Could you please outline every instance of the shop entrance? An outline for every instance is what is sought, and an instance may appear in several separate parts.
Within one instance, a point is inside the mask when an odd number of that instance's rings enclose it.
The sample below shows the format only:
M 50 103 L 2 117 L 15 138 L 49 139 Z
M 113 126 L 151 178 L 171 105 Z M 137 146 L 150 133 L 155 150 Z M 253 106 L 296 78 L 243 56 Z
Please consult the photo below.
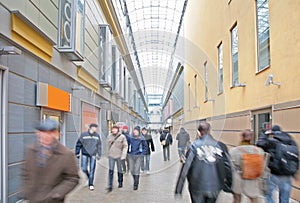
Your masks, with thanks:
M 252 112 L 253 122 L 252 126 L 253 124 L 254 136 L 254 142 L 255 144 L 258 139 L 258 138 L 268 130 L 270 130 L 271 126 L 272 113 L 271 109 L 263 109 L 265 110 L 261 110 Z
M 48 118 L 54 119 L 54 120 L 58 121 L 60 125 L 60 130 L 59 128 L 60 133 L 60 137 L 59 141 L 64 145 L 65 145 L 65 129 L 64 131 L 65 125 L 63 114 L 62 112 L 49 109 L 43 108 L 42 109 L 42 120 L 44 120 Z

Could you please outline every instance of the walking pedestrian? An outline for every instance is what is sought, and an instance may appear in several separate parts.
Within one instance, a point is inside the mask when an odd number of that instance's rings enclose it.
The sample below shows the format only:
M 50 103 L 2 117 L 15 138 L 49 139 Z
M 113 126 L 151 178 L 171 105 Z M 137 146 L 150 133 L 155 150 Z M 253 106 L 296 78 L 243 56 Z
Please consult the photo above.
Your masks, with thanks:
M 128 145 L 129 149 L 128 155 L 130 166 L 130 170 L 133 177 L 134 182 L 133 189 L 136 190 L 138 189 L 140 174 L 141 165 L 143 158 L 146 154 L 148 146 L 147 147 L 147 143 L 144 137 L 142 135 L 141 137 L 140 127 L 138 126 L 136 126 L 133 131 L 133 135 L 131 136 L 130 136 Z
M 187 147 L 190 143 L 190 137 L 189 135 L 183 127 L 181 129 L 180 127 L 180 132 L 177 134 L 176 139 L 178 142 L 178 152 L 180 160 L 181 162 L 182 160 L 182 159 L 185 155 L 185 154 Z
M 108 187 L 106 191 L 111 192 L 113 188 L 113 183 L 114 169 L 115 165 L 117 165 L 118 179 L 118 184 L 119 182 L 118 188 L 122 188 L 123 186 L 123 172 L 122 170 L 121 161 L 126 159 L 128 149 L 128 145 L 127 141 L 126 136 L 120 133 L 119 131 L 119 127 L 117 126 L 113 126 L 112 128 L 112 132 L 107 138 L 107 155 L 109 162 L 109 172 Z
M 270 161 L 268 165 L 271 171 L 271 177 L 269 178 L 268 191 L 266 197 L 266 203 L 274 203 L 273 196 L 274 189 L 275 190 L 277 186 L 279 190 L 279 199 L 280 203 L 288 203 L 289 201 L 292 184 L 293 177 L 298 170 L 299 166 L 299 159 L 298 155 L 299 151 L 296 143 L 288 133 L 282 131 L 279 125 L 274 125 L 270 131 L 266 131 L 265 135 L 263 135 L 258 139 L 257 145 L 270 154 Z
M 191 145 L 188 151 L 186 156 L 186 160 L 182 167 L 177 183 L 175 193 L 177 195 L 181 195 L 182 193 L 184 182 L 187 176 L 189 184 L 189 190 L 192 202 L 193 203 L 212 203 L 216 202 L 218 196 L 221 190 L 224 190 L 226 192 L 231 192 L 232 176 L 230 162 L 228 155 L 227 147 L 222 143 L 215 140 L 210 134 L 210 125 L 205 122 L 201 122 L 198 128 L 198 134 L 199 138 Z
M 172 145 L 173 140 L 172 136 L 167 128 L 165 128 L 162 133 L 160 137 L 160 141 L 163 147 L 163 155 L 164 161 L 170 161 L 170 145 Z
M 144 126 L 142 130 L 142 135 L 145 139 L 147 143 L 147 150 L 146 154 L 143 159 L 142 161 L 141 168 L 142 172 L 146 172 L 148 175 L 150 168 L 150 160 L 151 152 L 154 152 L 155 150 L 154 142 L 153 141 L 152 137 L 150 133 L 149 134 L 147 130 Z
M 63 203 L 66 195 L 75 188 L 79 181 L 79 177 L 74 153 L 58 142 L 60 135 L 58 122 L 52 119 L 47 119 L 36 127 L 37 143 L 32 146 L 27 150 L 22 174 L 23 178 L 23 198 L 31 203 Z
M 121 160 L 122 168 L 122 170 L 124 174 L 127 173 L 129 173 L 129 160 L 127 155 L 126 158 L 127 159 Z M 126 125 L 122 127 L 124 128 L 123 129 L 122 134 L 126 136 L 126 139 L 128 143 L 129 135 L 130 137 L 129 132 L 128 130 L 129 130 L 127 125 Z
M 265 152 L 260 148 L 255 146 L 251 143 L 253 139 L 253 134 L 250 130 L 246 130 L 242 132 L 240 146 L 235 147 L 230 150 L 231 159 L 233 163 L 234 167 L 233 180 L 233 195 L 234 199 L 233 203 L 241 203 L 242 194 L 249 198 L 252 203 L 257 203 L 259 199 L 263 192 L 261 190 L 260 184 L 262 184 L 263 179 L 261 178 L 263 174 L 267 172 L 267 156 L 265 156 Z M 252 156 L 253 164 L 246 164 L 247 158 Z M 251 171 L 254 176 L 251 178 L 246 176 L 247 171 Z
M 75 154 L 78 159 L 80 158 L 80 151 L 82 155 L 81 164 L 81 166 L 83 171 L 86 175 L 88 179 L 88 185 L 90 190 L 92 191 L 95 189 L 94 184 L 94 175 L 96 167 L 96 159 L 100 160 L 101 155 L 102 151 L 102 143 L 99 134 L 95 131 L 97 131 L 98 125 L 94 123 L 93 123 L 89 125 L 89 128 L 87 132 L 83 132 L 80 136 L 76 144 Z

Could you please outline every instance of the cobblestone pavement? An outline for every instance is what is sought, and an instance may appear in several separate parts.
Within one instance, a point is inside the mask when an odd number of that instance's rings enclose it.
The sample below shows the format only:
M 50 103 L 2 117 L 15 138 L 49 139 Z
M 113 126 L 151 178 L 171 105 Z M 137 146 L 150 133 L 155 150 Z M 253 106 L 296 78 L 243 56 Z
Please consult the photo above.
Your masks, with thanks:
M 117 188 L 117 175 L 115 172 L 114 183 L 114 190 L 110 193 L 106 193 L 107 182 L 108 178 L 108 161 L 106 157 L 97 162 L 97 166 L 95 176 L 95 190 L 90 192 L 87 186 L 87 179 L 83 174 L 81 180 L 81 184 L 71 193 L 67 199 L 66 203 L 142 203 L 191 203 L 187 187 L 185 187 L 181 198 L 175 198 L 174 195 L 175 186 L 180 167 L 177 153 L 176 142 L 171 148 L 171 161 L 167 162 L 163 162 L 162 148 L 159 142 L 159 136 L 154 136 L 156 151 L 151 156 L 151 169 L 150 174 L 141 174 L 139 189 L 137 191 L 133 191 L 133 180 L 131 174 L 124 174 L 124 185 L 122 189 Z M 218 203 L 225 203 L 232 202 L 232 194 L 221 193 L 218 200 Z M 249 201 L 244 200 L 243 203 L 247 203 Z M 264 202 L 262 197 L 261 202 Z

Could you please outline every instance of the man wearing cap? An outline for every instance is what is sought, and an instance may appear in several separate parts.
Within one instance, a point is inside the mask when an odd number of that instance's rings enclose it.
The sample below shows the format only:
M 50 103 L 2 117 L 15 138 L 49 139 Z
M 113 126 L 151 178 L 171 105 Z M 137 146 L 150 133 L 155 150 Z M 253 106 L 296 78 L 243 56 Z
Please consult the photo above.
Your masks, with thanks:
M 78 159 L 80 158 L 80 150 L 82 153 L 82 158 L 81 163 L 83 172 L 86 174 L 89 180 L 88 184 L 89 188 L 92 192 L 94 189 L 94 175 L 96 167 L 96 159 L 100 160 L 102 148 L 101 145 L 102 145 L 100 137 L 98 133 L 96 132 L 98 125 L 93 123 L 94 124 L 90 124 L 88 131 L 81 134 L 76 144 L 75 154 Z M 88 172 L 88 163 L 90 163 L 89 168 L 90 169 Z
M 266 152 L 270 153 L 270 160 L 268 166 L 271 171 L 271 176 L 269 179 L 268 191 L 266 195 L 266 203 L 274 203 L 273 196 L 273 192 L 278 186 L 279 192 L 279 203 L 288 203 L 292 186 L 292 181 L 293 177 L 297 171 L 299 166 L 298 154 L 299 152 L 298 146 L 291 136 L 287 133 L 282 131 L 280 126 L 274 125 L 271 130 L 272 131 L 267 131 L 258 138 L 257 146 L 262 148 Z
M 75 157 L 72 151 L 71 151 L 61 144 L 58 141 L 60 135 L 58 122 L 52 119 L 46 119 L 36 127 L 37 142 L 27 150 L 22 174 L 23 178 L 23 191 L 24 199 L 32 203 L 60 203 L 64 202 L 65 196 L 76 187 L 79 181 L 79 177 Z
M 121 134 L 119 131 L 119 127 L 117 126 L 113 126 L 112 129 L 112 133 L 107 137 L 106 152 L 107 156 L 109 160 L 109 176 L 107 192 L 111 192 L 113 188 L 113 180 L 115 163 L 117 165 L 118 177 L 118 183 L 119 183 L 118 187 L 121 188 L 123 187 L 123 173 L 121 163 L 121 161 L 126 159 L 128 148 L 127 140 L 125 135 Z

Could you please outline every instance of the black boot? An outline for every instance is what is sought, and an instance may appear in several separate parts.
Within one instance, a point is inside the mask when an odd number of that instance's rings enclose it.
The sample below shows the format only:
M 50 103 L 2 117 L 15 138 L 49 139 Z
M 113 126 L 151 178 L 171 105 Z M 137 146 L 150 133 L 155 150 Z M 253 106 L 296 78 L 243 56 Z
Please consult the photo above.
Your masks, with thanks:
M 118 171 L 118 178 L 119 186 L 117 187 L 122 188 L 123 186 L 123 173 L 119 173 Z
M 138 189 L 139 181 L 139 175 L 133 175 L 134 179 L 134 185 L 133 189 L 136 190 Z

